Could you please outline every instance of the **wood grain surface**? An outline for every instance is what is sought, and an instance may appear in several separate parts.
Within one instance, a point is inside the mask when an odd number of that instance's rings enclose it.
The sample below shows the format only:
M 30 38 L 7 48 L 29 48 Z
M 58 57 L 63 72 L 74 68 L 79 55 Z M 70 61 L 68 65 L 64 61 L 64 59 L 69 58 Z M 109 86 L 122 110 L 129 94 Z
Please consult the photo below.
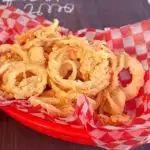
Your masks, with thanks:
M 44 14 L 42 16 L 50 20 L 54 18 L 59 18 L 61 26 L 68 28 L 74 31 L 88 27 L 99 28 L 97 29 L 102 29 L 109 26 L 118 27 L 123 25 L 128 24 L 134 23 L 146 19 L 150 19 L 150 6 L 147 0 L 88 0 L 49 0 L 49 3 L 45 0 L 50 6 L 54 3 L 58 3 L 62 7 L 69 3 L 73 5 L 73 11 L 69 13 L 63 12 L 58 12 L 58 8 L 53 9 L 52 12 L 48 12 L 46 8 L 44 8 L 40 11 Z M 97 148 L 81 145 L 71 143 L 59 140 L 43 135 L 32 130 L 22 125 L 16 121 L 9 117 L 0 110 L 0 150 L 102 150 L 101 148 Z M 16 0 L 10 5 L 14 5 L 19 8 L 23 10 L 26 4 L 32 3 L 35 11 L 36 11 L 44 0 L 36 0 L 31 2 L 31 0 Z M 148 144 L 135 149 L 138 150 L 150 150 L 150 145 Z M 6 4 L 6 1 L 0 0 L 0 4 Z M 29 11 L 27 8 L 25 11 Z

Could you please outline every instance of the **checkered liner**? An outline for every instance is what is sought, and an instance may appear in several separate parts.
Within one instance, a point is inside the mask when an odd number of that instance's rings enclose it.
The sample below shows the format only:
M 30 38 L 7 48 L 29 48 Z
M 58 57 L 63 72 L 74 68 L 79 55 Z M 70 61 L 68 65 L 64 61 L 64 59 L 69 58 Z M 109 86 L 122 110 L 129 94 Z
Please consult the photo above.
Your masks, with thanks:
M 125 50 L 129 54 L 136 57 L 142 64 L 145 71 L 145 82 L 144 86 L 140 90 L 139 95 L 134 99 L 126 104 L 126 110 L 128 114 L 134 117 L 133 121 L 130 125 L 116 126 L 109 126 L 111 125 L 103 126 L 99 126 L 95 119 L 95 115 L 90 105 L 87 97 L 85 96 L 80 97 L 77 101 L 77 106 L 76 111 L 74 116 L 69 116 L 64 119 L 57 118 L 57 119 L 47 115 L 43 111 L 41 107 L 33 107 L 27 101 L 23 100 L 22 101 L 16 100 L 10 102 L 1 97 L 0 106 L 5 107 L 6 105 L 10 105 L 22 111 L 24 111 L 36 116 L 63 124 L 69 124 L 74 127 L 79 127 L 84 126 L 96 145 L 107 149 L 111 149 L 118 150 L 123 149 L 125 150 L 138 145 L 141 144 L 150 142 L 150 104 L 150 20 L 146 20 L 132 25 L 127 25 L 120 28 L 106 28 L 102 31 L 103 30 L 91 29 L 85 29 L 77 31 L 75 34 L 82 37 L 84 36 L 89 40 L 106 40 L 110 48 L 116 51 Z M 12 43 L 15 36 L 23 32 L 40 24 L 50 24 L 50 22 L 41 18 L 34 16 L 29 15 L 18 9 L 11 7 L 0 6 L 0 44 L 5 43 Z M 70 32 L 66 29 L 62 28 L 62 32 L 66 33 Z

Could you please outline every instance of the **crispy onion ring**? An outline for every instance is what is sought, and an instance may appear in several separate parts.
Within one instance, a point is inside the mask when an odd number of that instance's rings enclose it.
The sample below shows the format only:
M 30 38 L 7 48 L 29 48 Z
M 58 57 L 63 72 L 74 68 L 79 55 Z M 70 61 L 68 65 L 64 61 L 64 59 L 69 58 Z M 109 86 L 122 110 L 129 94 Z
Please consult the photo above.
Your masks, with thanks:
M 138 94 L 139 90 L 144 83 L 144 70 L 141 64 L 136 58 L 132 57 L 131 57 L 126 53 L 122 54 L 124 55 L 124 67 L 122 68 L 128 69 L 132 76 L 132 79 L 130 83 L 125 86 L 127 87 L 120 86 L 122 91 L 124 92 L 126 96 L 126 100 L 128 100 L 132 99 Z
M 87 43 L 83 40 L 79 38 L 71 37 L 72 38 L 68 38 L 61 41 L 64 46 L 61 48 L 54 51 L 49 55 L 48 70 L 50 80 L 51 80 L 58 86 L 65 90 L 70 91 L 74 91 L 78 93 L 82 93 L 88 95 L 96 95 L 99 91 L 103 89 L 109 85 L 110 72 L 109 71 L 109 61 L 110 60 L 106 59 L 106 55 L 103 59 L 103 55 L 101 55 L 101 52 L 96 52 L 90 47 L 88 43 Z M 64 79 L 59 75 L 59 71 L 64 60 L 69 60 L 67 59 L 72 59 L 73 61 L 79 59 L 80 63 L 80 71 L 82 75 L 87 77 L 85 78 L 88 80 L 82 81 L 77 79 L 75 80 L 68 79 Z M 85 47 L 80 45 L 83 41 L 85 44 Z M 72 58 L 69 54 L 74 53 L 73 56 L 76 58 Z M 107 54 L 107 58 L 111 56 L 107 52 L 105 55 Z M 68 46 L 69 43 L 72 46 Z
M 14 96 L 14 98 L 24 99 L 35 95 L 40 95 L 44 90 L 47 83 L 47 74 L 46 69 L 38 65 L 21 62 L 14 62 L 12 66 L 5 72 L 2 79 L 3 79 L 3 89 L 9 93 L 12 93 Z M 17 85 L 17 76 L 21 74 L 23 74 L 23 78 Z M 32 73 L 34 75 L 29 77 L 27 79 L 26 74 L 27 71 Z
M 122 114 L 124 109 L 126 97 L 124 93 L 120 88 L 115 88 L 117 89 L 110 91 L 112 92 L 106 91 L 108 90 L 99 93 L 96 100 L 98 104 L 97 104 L 99 109 L 99 113 L 107 113 L 111 115 L 115 115 Z

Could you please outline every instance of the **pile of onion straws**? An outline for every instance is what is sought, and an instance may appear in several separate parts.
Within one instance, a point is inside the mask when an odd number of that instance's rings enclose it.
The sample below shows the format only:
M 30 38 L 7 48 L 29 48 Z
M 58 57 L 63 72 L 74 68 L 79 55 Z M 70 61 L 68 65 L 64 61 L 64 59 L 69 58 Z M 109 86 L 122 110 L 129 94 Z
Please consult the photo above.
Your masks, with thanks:
M 39 26 L 20 35 L 16 38 L 14 44 L 4 44 L 0 46 L 0 75 L 1 79 L 0 88 L 1 92 L 6 99 L 26 99 L 30 101 L 33 106 L 39 105 L 46 110 L 49 115 L 60 117 L 65 117 L 75 112 L 77 98 L 83 95 L 86 95 L 94 110 L 98 115 L 103 120 L 104 124 L 111 124 L 116 125 L 121 122 L 128 121 L 129 117 L 124 112 L 125 102 L 132 99 L 137 95 L 140 88 L 144 83 L 144 71 L 142 66 L 136 58 L 129 56 L 126 52 L 118 53 L 114 53 L 109 49 L 104 41 L 89 41 L 83 38 L 72 35 L 61 35 L 59 26 L 58 25 L 58 20 L 54 20 L 54 23 L 49 26 Z M 118 76 L 123 69 L 128 69 L 132 77 L 132 81 L 125 86 L 122 85 Z M 132 65 L 136 65 L 136 68 Z

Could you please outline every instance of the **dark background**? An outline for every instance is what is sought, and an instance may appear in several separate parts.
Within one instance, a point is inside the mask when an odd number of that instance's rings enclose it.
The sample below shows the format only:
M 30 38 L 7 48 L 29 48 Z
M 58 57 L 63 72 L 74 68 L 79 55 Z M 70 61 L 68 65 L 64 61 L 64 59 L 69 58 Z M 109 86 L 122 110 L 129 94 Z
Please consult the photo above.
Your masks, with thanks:
M 46 7 L 42 9 L 43 15 L 47 19 L 51 20 L 54 18 L 59 18 L 61 26 L 68 28 L 74 31 L 88 27 L 91 27 L 101 29 L 105 27 L 113 26 L 118 27 L 123 25 L 128 24 L 134 23 L 146 19 L 150 19 L 150 4 L 148 4 L 147 0 L 50 0 L 49 2 L 45 0 L 34 0 L 36 1 L 31 3 L 34 5 L 34 11 L 38 11 L 37 10 L 42 2 L 46 2 L 49 6 L 55 3 L 59 4 L 60 6 L 64 6 L 68 3 L 75 5 L 73 10 L 69 15 L 63 11 L 58 13 L 58 8 L 56 7 L 52 9 L 52 13 L 48 13 Z M 45 135 L 40 134 L 22 125 L 9 117 L 0 110 L 0 150 L 60 150 L 58 149 L 65 150 L 101 150 L 100 148 L 96 148 L 80 145 L 75 144 L 54 139 Z M 25 5 L 32 2 L 29 0 L 20 0 L 12 2 L 12 4 L 23 10 Z M 136 149 L 137 150 L 150 150 L 150 145 L 147 144 Z M 7 4 L 2 0 L 0 0 L 0 4 Z M 29 12 L 29 9 L 25 9 L 25 11 Z

